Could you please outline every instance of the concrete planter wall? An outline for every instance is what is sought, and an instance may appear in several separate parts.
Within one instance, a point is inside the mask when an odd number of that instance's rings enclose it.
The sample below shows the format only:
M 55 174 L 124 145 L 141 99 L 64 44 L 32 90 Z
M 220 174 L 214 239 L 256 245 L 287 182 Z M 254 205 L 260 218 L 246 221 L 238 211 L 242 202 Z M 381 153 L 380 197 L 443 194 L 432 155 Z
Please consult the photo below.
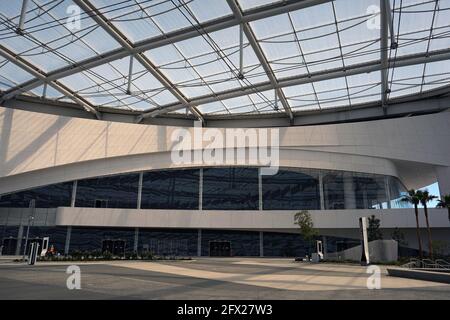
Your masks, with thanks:
M 371 263 L 382 262 L 388 262 L 397 261 L 398 257 L 398 245 L 397 241 L 393 240 L 377 240 L 369 242 L 369 249 L 370 261 Z M 354 247 L 340 252 L 332 253 L 327 254 L 327 259 L 336 260 L 345 260 L 360 261 L 361 257 L 361 245 L 359 245 Z

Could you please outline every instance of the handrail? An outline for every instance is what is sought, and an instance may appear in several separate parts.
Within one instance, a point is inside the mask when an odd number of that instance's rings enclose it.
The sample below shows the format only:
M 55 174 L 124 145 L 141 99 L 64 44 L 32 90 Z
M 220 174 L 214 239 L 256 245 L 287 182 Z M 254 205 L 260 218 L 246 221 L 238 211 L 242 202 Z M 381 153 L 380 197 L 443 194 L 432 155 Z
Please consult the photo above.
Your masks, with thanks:
M 447 261 L 442 259 L 438 259 L 436 261 L 435 259 L 435 263 L 439 266 L 440 269 L 450 270 L 450 263 Z
M 423 259 L 422 262 L 423 268 L 436 268 L 437 265 L 436 264 L 433 260 L 427 259 Z
M 402 265 L 401 267 L 406 268 L 413 269 L 411 268 L 424 269 L 439 269 L 450 270 L 450 262 L 447 261 L 442 259 L 433 260 L 429 259 L 425 259 L 419 260 L 421 259 L 411 258 L 409 262 Z
M 400 267 L 409 268 L 416 268 L 421 267 L 422 263 L 421 260 L 415 258 L 411 258 L 409 262 L 405 264 L 404 264 Z
M 442 259 L 439 259 L 435 260 L 435 262 L 440 264 L 442 265 L 446 265 L 450 266 L 450 262 L 447 261 Z

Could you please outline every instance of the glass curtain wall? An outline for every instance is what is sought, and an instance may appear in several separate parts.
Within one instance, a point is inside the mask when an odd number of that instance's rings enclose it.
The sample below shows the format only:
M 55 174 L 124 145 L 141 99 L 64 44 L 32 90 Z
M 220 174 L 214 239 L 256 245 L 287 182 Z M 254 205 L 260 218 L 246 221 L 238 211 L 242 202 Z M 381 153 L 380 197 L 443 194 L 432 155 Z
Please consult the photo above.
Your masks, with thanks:
M 247 168 L 231 167 L 229 168 L 207 168 L 203 169 L 203 210 L 259 210 L 259 180 L 257 168 Z
M 177 170 L 155 171 L 144 173 L 143 177 L 142 192 L 142 196 L 141 209 L 190 209 L 194 210 L 199 208 L 199 189 L 200 169 L 187 169 L 185 170 Z
M 82 207 L 113 208 L 137 208 L 139 174 L 130 174 L 104 177 L 84 180 L 79 180 L 77 184 L 75 207 Z
M 65 183 L 60 183 L 36 188 L 4 195 L 0 195 L 0 207 L 23 208 L 29 207 L 31 199 L 35 199 L 35 208 L 54 208 L 62 206 L 70 206 L 72 194 L 72 190 L 73 182 L 67 182 Z
M 322 208 L 326 210 L 347 209 L 380 209 L 409 207 L 401 199 L 407 190 L 396 177 L 362 173 L 326 170 L 294 168 L 281 168 L 276 175 L 259 177 L 258 168 L 230 167 L 221 168 L 187 169 L 152 171 L 142 174 L 141 209 L 163 209 L 198 210 L 201 206 L 203 210 L 273 210 L 318 210 Z M 140 173 L 133 173 L 79 180 L 77 184 L 75 206 L 80 207 L 115 208 L 138 208 Z M 71 205 L 73 182 L 65 182 L 0 196 L 0 208 L 28 208 L 32 199 L 36 200 L 36 208 L 53 208 Z M 203 179 L 200 183 L 200 170 L 203 170 Z
M 287 210 L 320 209 L 319 170 L 297 169 L 288 170 L 284 169 L 280 169 L 276 175 L 266 176 L 262 176 L 262 188 L 263 210 Z

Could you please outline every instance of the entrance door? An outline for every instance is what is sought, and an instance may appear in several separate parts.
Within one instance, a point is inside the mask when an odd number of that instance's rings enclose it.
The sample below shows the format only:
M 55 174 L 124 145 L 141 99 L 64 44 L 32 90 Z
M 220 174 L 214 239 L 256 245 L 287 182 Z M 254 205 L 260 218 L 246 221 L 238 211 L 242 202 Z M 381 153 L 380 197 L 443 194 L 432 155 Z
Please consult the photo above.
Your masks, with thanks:
M 125 241 L 123 240 L 113 240 L 109 239 L 107 240 L 103 240 L 102 245 L 102 253 L 108 252 L 113 255 L 118 256 L 124 256 L 125 254 Z
M 111 254 L 113 254 L 113 240 L 103 240 L 102 245 L 102 252 L 103 254 L 107 252 Z
M 228 241 L 211 241 L 210 244 L 209 253 L 210 251 L 210 256 L 215 257 L 230 257 L 231 255 L 231 243 Z
M 114 241 L 113 250 L 113 254 L 117 256 L 125 256 L 125 241 L 123 240 L 116 240 Z

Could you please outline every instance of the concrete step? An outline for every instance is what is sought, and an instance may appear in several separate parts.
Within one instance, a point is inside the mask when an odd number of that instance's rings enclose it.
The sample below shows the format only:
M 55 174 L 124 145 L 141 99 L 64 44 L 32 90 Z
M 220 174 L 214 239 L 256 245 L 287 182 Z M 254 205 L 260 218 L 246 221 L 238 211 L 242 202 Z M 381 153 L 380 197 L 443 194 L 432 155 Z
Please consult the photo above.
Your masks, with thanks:
M 390 276 L 406 278 L 435 282 L 446 283 L 450 284 L 450 273 L 422 270 L 415 269 L 397 268 L 387 268 L 387 271 Z
M 0 255 L 0 263 L 10 263 L 15 261 L 13 260 L 21 259 L 22 257 L 23 256 L 9 255 Z

